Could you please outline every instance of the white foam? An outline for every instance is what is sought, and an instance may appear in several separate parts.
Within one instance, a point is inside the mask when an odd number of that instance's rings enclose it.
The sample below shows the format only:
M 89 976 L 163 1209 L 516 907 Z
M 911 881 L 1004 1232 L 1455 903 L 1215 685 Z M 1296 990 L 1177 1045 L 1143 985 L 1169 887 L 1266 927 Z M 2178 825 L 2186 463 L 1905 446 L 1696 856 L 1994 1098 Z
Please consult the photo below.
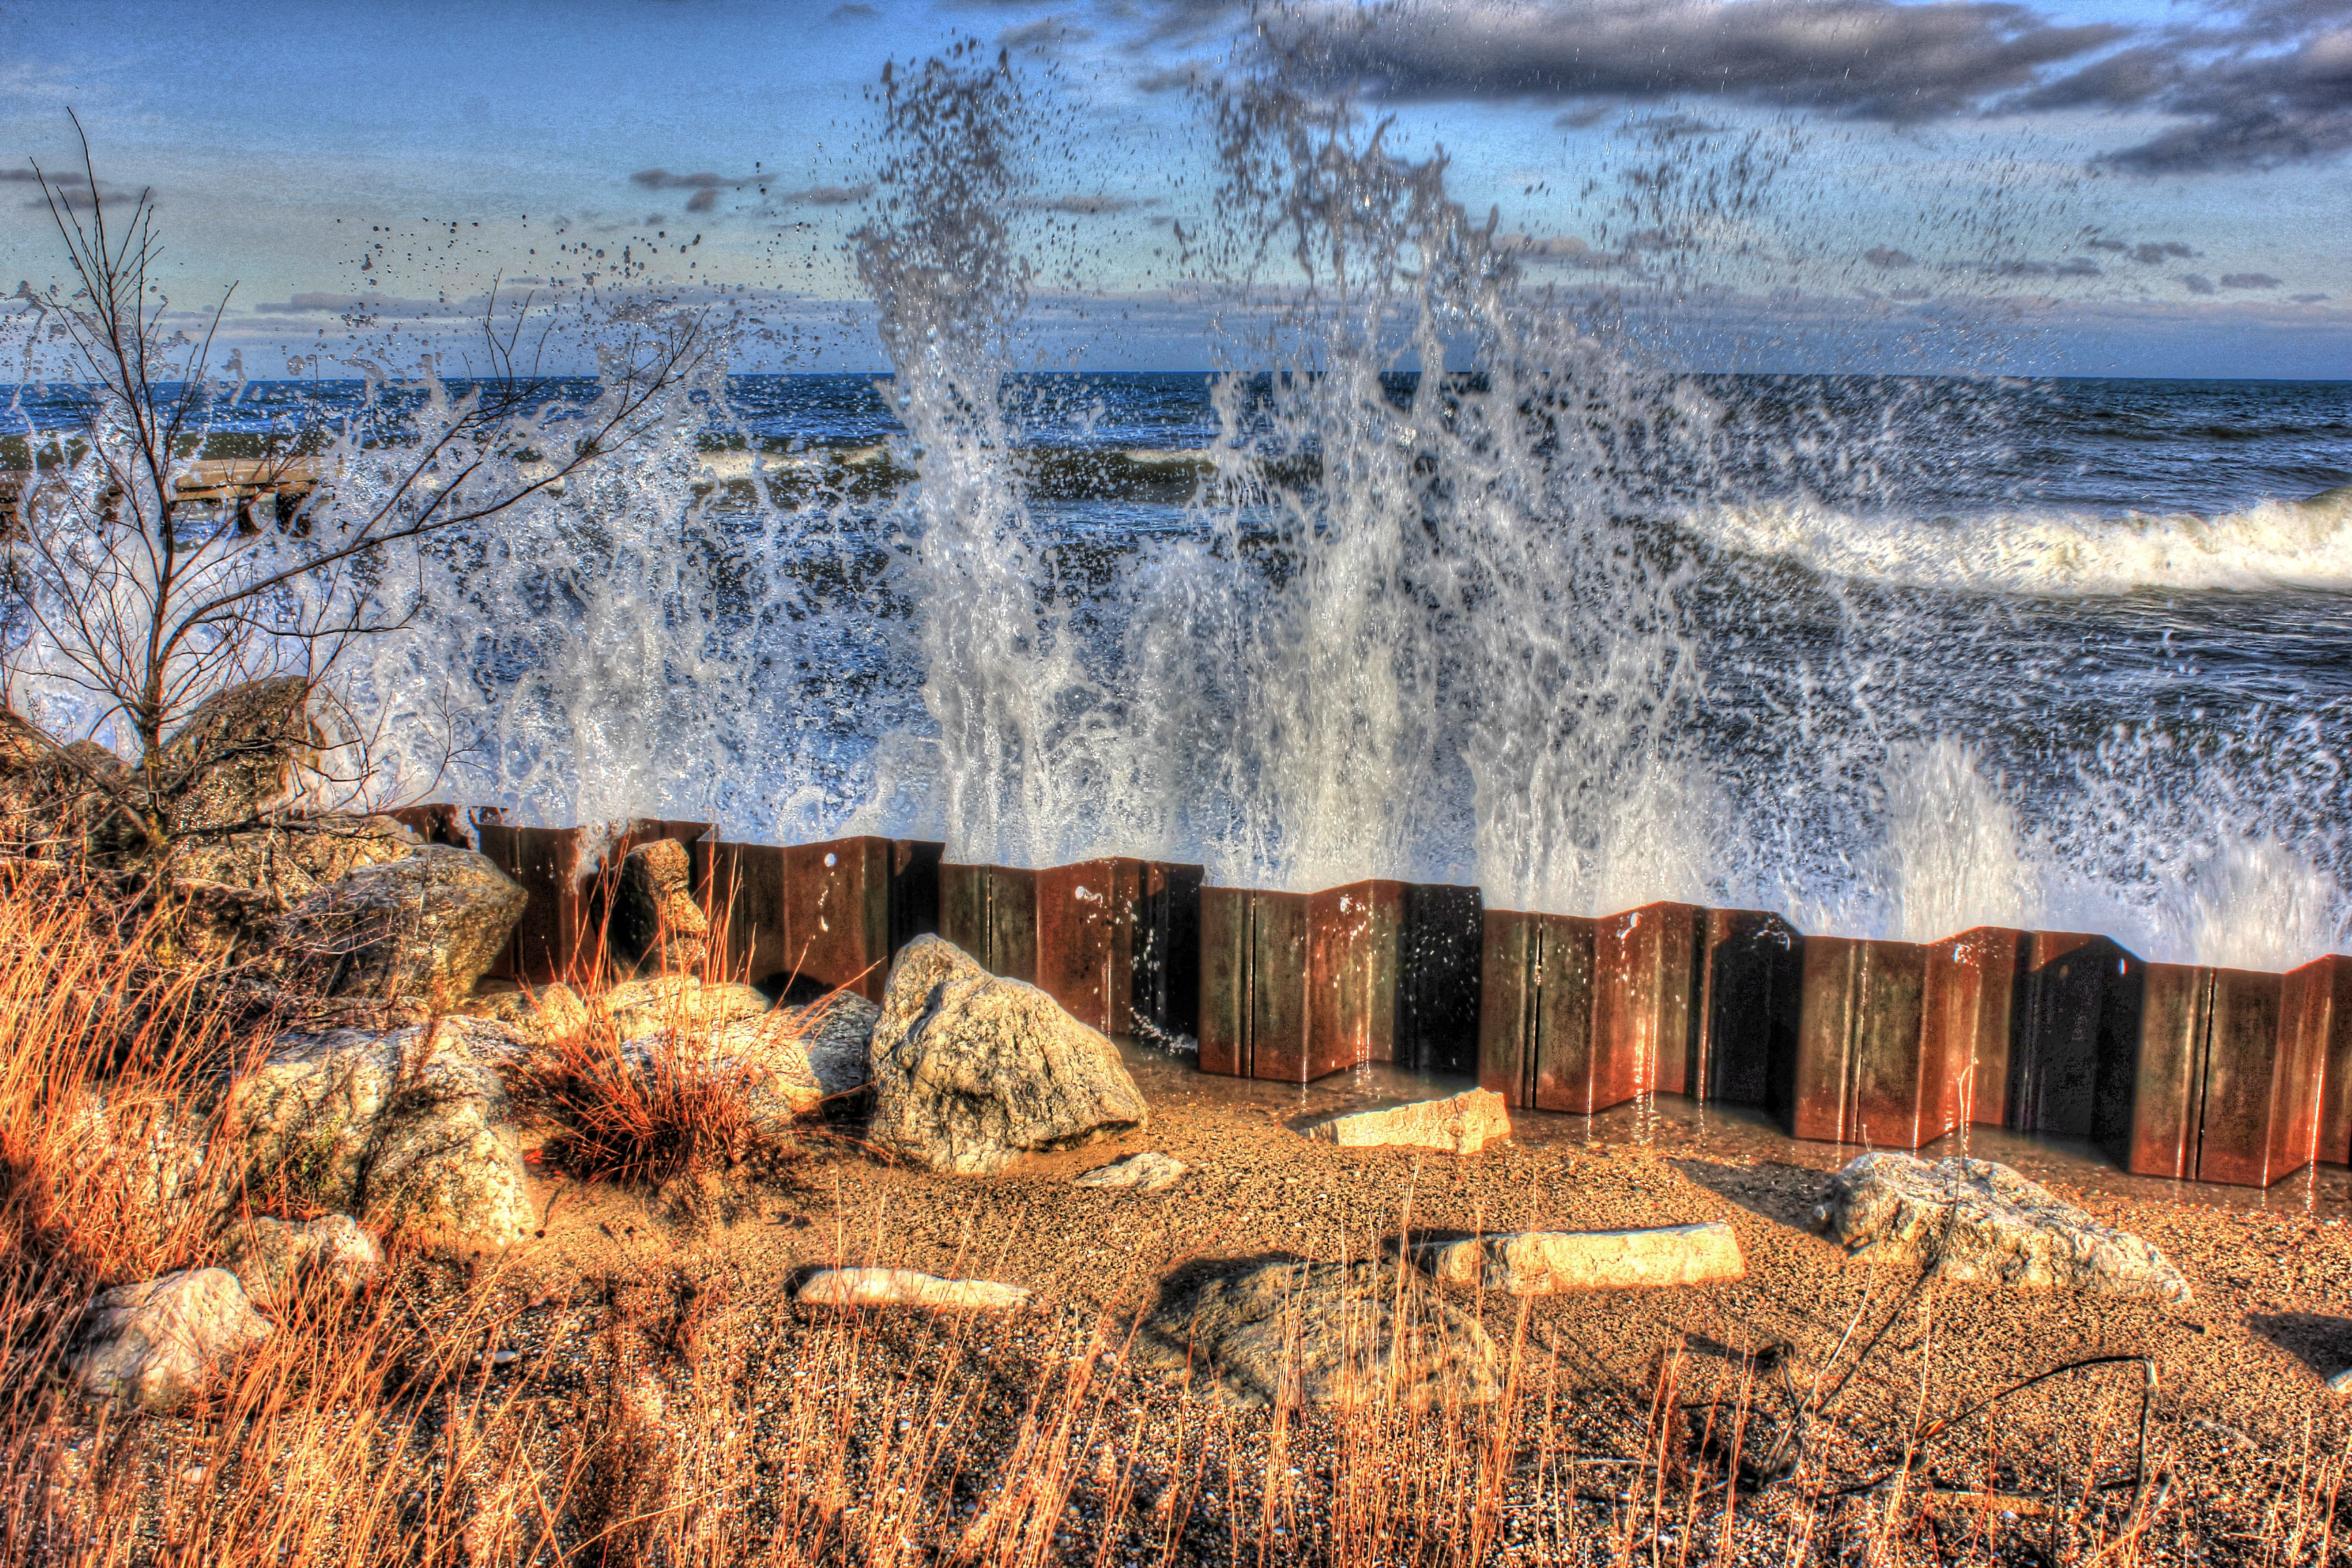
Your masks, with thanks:
M 2063 511 L 2012 511 L 1960 518 L 1852 513 L 1807 503 L 1709 510 L 1687 520 L 1698 535 L 1720 548 L 1748 555 L 1785 558 L 1826 574 L 1903 586 L 2057 596 L 2114 595 L 2144 589 L 2194 591 L 2352 587 L 2352 507 L 2340 489 L 2305 502 L 2269 500 L 2219 517 L 2133 512 L 2118 519 Z

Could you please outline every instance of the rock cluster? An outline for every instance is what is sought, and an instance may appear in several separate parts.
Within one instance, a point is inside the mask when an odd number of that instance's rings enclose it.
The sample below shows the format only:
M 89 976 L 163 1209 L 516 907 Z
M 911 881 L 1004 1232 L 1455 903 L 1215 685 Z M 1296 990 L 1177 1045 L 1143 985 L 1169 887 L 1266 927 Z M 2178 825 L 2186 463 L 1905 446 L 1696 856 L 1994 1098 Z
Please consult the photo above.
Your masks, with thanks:
M 2032 1290 L 2064 1289 L 2107 1296 L 2184 1301 L 2190 1296 L 2187 1281 L 2161 1252 L 2140 1237 L 2109 1227 L 2006 1166 L 1961 1155 L 1931 1163 L 1908 1154 L 1874 1152 L 1859 1156 L 1832 1176 L 1811 1216 L 1811 1228 L 1853 1251 L 1916 1261 L 1935 1278 Z
M 512 1030 L 481 1020 L 452 1016 L 435 1025 L 383 1032 L 351 1030 L 281 1037 L 267 1058 L 232 1084 L 222 1121 L 248 1163 L 248 1182 L 256 1190 L 286 1192 L 323 1209 L 352 1214 L 379 1232 L 444 1241 L 472 1250 L 504 1247 L 532 1233 L 537 1224 L 505 1077 L 526 1046 Z
M 1143 1123 L 1147 1107 L 1108 1037 L 1073 1018 L 1038 987 L 992 975 L 960 950 L 938 937 L 919 937 L 904 948 L 893 964 L 870 1049 L 877 1099 L 869 1133 L 875 1142 L 936 1171 L 983 1174 L 1000 1171 L 1022 1153 L 1072 1146 Z

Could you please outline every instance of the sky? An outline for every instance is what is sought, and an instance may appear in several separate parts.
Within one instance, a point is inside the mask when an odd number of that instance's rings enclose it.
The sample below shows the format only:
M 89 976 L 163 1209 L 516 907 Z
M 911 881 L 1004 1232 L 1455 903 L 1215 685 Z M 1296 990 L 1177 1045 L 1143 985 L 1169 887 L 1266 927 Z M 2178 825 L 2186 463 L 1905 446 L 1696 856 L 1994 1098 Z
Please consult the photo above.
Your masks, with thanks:
M 1709 216 L 1672 294 L 1642 308 L 1664 351 L 1701 368 L 1894 368 L 2047 374 L 2352 378 L 2352 0 L 2083 0 L 2043 6 L 1993 0 L 1534 0 L 1253 5 L 1227 0 L 541 0 L 27 5 L 0 0 L 0 290 L 58 281 L 63 253 L 32 164 L 84 195 L 72 113 L 88 134 L 102 194 L 153 193 L 173 308 L 206 313 L 226 296 L 220 339 L 256 376 L 400 352 L 478 310 L 491 284 L 546 299 L 615 284 L 729 300 L 755 323 L 740 368 L 869 370 L 884 363 L 847 243 L 874 199 L 879 79 L 965 38 L 1005 58 L 1030 105 L 1021 232 L 1040 258 L 1037 342 L 1061 363 L 1190 370 L 1215 363 L 1199 284 L 1176 237 L 1215 226 L 1213 147 L 1197 83 L 1270 71 L 1308 94 L 1346 95 L 1402 153 L 1446 158 L 1446 188 L 1518 256 L 1525 276 L 1575 298 L 1658 284 L 1659 264 L 1619 205 L 1628 177 L 1673 152 L 1692 179 L 1750 155 L 1747 205 Z

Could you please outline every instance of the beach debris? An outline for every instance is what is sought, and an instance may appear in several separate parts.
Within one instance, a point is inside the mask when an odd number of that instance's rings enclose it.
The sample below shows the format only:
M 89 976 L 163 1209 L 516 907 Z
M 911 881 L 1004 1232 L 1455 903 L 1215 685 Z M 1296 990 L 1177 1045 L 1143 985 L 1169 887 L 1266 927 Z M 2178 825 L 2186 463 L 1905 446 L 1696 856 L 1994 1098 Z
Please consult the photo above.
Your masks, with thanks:
M 1446 1099 L 1337 1115 L 1302 1129 L 1306 1136 L 1346 1147 L 1420 1147 L 1463 1154 L 1477 1153 L 1487 1142 L 1507 1139 L 1511 1131 L 1507 1100 L 1498 1092 L 1475 1089 Z
M 385 1259 L 379 1242 L 347 1215 L 327 1215 L 301 1223 L 269 1217 L 253 1218 L 235 1237 L 226 1264 L 237 1277 L 250 1300 L 266 1302 L 283 1297 L 300 1284 L 318 1283 L 348 1292 L 358 1289 L 374 1275 Z
M 1444 1300 L 1419 1275 L 1365 1259 L 1349 1263 L 1276 1262 L 1171 1291 L 1147 1319 L 1136 1337 L 1135 1361 L 1146 1370 L 1192 1377 L 1199 1391 L 1242 1406 L 1357 1404 L 1394 1401 L 1420 1410 L 1449 1403 L 1489 1404 L 1503 1393 L 1502 1354 L 1477 1321 Z
M 804 1305 L 836 1306 L 907 1306 L 936 1310 L 1011 1311 L 1026 1304 L 1032 1292 L 1025 1288 L 993 1281 L 945 1279 L 912 1270 L 875 1268 L 824 1269 L 810 1277 L 795 1292 L 795 1300 Z
M 1486 1235 L 1455 1241 L 1422 1243 L 1412 1249 L 1412 1260 L 1439 1282 L 1518 1296 L 1547 1295 L 1586 1290 L 1673 1287 L 1735 1280 L 1744 1278 L 1744 1260 L 1731 1226 L 1718 1221 L 1662 1227 L 1587 1232 L 1528 1232 Z
M 961 949 L 935 936 L 919 936 L 900 952 L 892 968 L 870 1053 L 877 1097 L 868 1135 L 874 1142 L 936 1171 L 979 1175 L 999 1171 L 1024 1153 L 1073 1146 L 1141 1125 L 1148 1115 L 1145 1102 L 1108 1037 L 1074 1018 L 1039 987 L 990 974 Z
M 225 1268 L 212 1268 L 178 1272 L 107 1290 L 93 1300 L 68 1370 L 76 1386 L 91 1397 L 127 1402 L 157 1413 L 173 1410 L 184 1404 L 222 1361 L 267 1338 L 273 1327 L 254 1311 L 238 1277 Z
M 1975 1282 L 2021 1290 L 2074 1289 L 2094 1294 L 2183 1302 L 2191 1296 L 2186 1279 L 2151 1243 L 2103 1224 L 2005 1165 L 1959 1155 L 1932 1163 L 1906 1153 L 1874 1152 L 1860 1155 L 1833 1175 L 1810 1217 L 1810 1228 L 1855 1253 L 1916 1260 L 1941 1280 Z
M 1119 1189 L 1148 1193 L 1162 1191 L 1173 1186 L 1190 1168 L 1172 1156 L 1155 1151 L 1145 1151 L 1076 1177 L 1073 1185 L 1101 1189 Z

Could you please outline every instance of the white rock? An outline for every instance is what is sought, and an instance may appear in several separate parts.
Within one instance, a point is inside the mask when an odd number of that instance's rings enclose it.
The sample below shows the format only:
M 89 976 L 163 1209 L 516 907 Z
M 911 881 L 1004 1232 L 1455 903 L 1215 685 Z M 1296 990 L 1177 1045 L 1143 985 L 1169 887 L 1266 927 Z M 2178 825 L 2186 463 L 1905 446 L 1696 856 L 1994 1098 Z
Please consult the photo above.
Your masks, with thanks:
M 760 1016 L 771 1011 L 767 997 L 755 987 L 739 984 L 707 984 L 692 975 L 664 975 L 618 985 L 589 1004 L 591 1009 L 609 1018 L 624 1042 L 634 1041 L 665 1030 L 707 1030 L 743 1019 Z
M 1742 1279 L 1745 1266 L 1733 1229 L 1720 1221 L 1675 1226 L 1597 1232 L 1530 1232 L 1492 1235 L 1451 1242 L 1422 1244 L 1413 1249 L 1414 1261 L 1441 1282 L 1520 1296 L 1547 1295 L 1580 1290 L 1682 1286 Z
M 1493 1090 L 1473 1089 L 1444 1100 L 1412 1103 L 1398 1107 L 1339 1115 L 1304 1129 L 1306 1136 L 1348 1147 L 1402 1146 L 1426 1148 L 1464 1154 L 1477 1153 L 1487 1142 L 1508 1138 L 1510 1130 L 1507 1100 Z
M 2190 1298 L 2187 1281 L 2159 1250 L 2141 1238 L 2108 1226 L 2004 1165 L 1958 1155 L 1932 1164 L 1908 1154 L 1875 1152 L 1860 1155 L 1832 1177 L 1811 1217 L 1811 1228 L 1854 1252 L 1924 1264 L 1934 1278 L 2027 1289 L 2071 1289 L 2095 1294 L 2186 1301 Z
M 1026 1304 L 1032 1292 L 1024 1288 L 991 1281 L 949 1279 L 909 1270 L 870 1268 L 824 1270 L 811 1277 L 799 1289 L 794 1299 L 804 1304 L 841 1306 L 910 1306 L 932 1310 L 1010 1310 Z
M 1146 1151 L 1076 1177 L 1073 1184 L 1084 1187 L 1155 1192 L 1162 1191 L 1175 1184 L 1189 1169 L 1184 1163 L 1163 1152 Z
M 1070 1147 L 1142 1124 L 1147 1105 L 1108 1037 L 1072 1017 L 1039 987 L 990 974 L 961 951 L 938 937 L 922 936 L 908 944 L 895 960 L 871 1047 L 877 1101 L 868 1133 L 874 1142 L 938 1171 L 985 1174 L 1002 1169 L 1024 1152 Z
M 271 1325 L 254 1312 L 237 1276 L 219 1268 L 175 1273 L 107 1291 L 95 1300 L 68 1368 L 77 1386 L 90 1396 L 126 1401 L 157 1412 L 175 1409 L 198 1389 L 220 1361 L 258 1342 L 272 1331 Z

